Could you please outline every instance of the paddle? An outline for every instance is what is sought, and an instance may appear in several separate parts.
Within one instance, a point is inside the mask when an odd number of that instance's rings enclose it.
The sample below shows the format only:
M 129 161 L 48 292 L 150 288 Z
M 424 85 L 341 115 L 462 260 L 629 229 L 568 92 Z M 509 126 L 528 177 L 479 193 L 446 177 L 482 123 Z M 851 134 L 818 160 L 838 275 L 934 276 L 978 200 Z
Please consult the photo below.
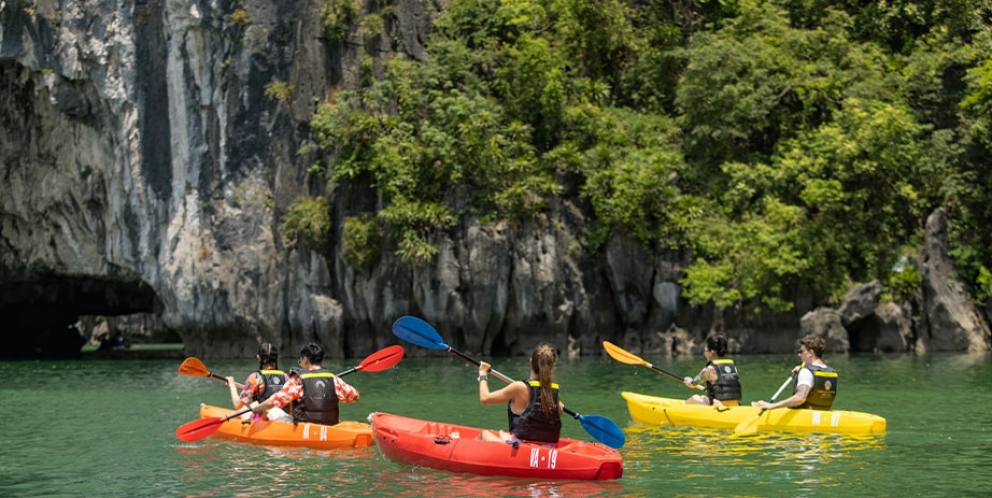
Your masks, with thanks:
M 756 416 L 742 421 L 735 428 L 735 435 L 749 435 L 757 432 L 758 424 L 760 417 L 767 409 L 763 407 Z M 793 378 L 791 375 L 779 388 L 770 400 L 770 402 L 774 402 L 781 393 L 791 382 Z
M 603 345 L 608 354 L 616 360 L 622 363 L 633 365 L 640 365 L 648 367 L 656 371 L 669 376 L 679 381 L 685 385 L 682 377 L 657 367 L 637 356 L 607 341 L 603 341 Z M 703 386 L 695 385 L 692 388 L 703 390 L 707 389 Z
M 250 408 L 236 412 L 226 417 L 216 417 L 189 422 L 179 427 L 176 431 L 177 438 L 185 442 L 194 442 L 206 438 L 218 430 L 225 422 L 248 412 Z M 340 373 L 336 376 L 344 376 L 357 371 L 378 372 L 388 369 L 397 364 L 402 358 L 404 354 L 403 348 L 397 344 L 378 351 L 367 357 L 358 365 Z
M 185 359 L 183 363 L 179 366 L 178 371 L 180 374 L 192 376 L 198 376 L 202 377 L 207 376 L 212 377 L 223 382 L 227 383 L 226 377 L 214 374 L 208 370 L 202 361 L 195 357 L 190 357 Z M 239 383 L 234 384 L 239 388 L 243 388 L 243 385 Z
M 454 349 L 445 343 L 437 331 L 428 323 L 418 318 L 410 316 L 405 316 L 398 319 L 392 326 L 393 333 L 402 339 L 425 348 L 445 351 L 477 366 L 481 365 L 479 361 Z M 578 420 L 582 426 L 593 438 L 606 445 L 615 448 L 621 448 L 625 442 L 625 437 L 621 429 L 611 419 L 598 415 L 582 415 L 565 407 L 564 412 Z M 515 382 L 511 378 L 493 369 L 489 373 L 507 383 Z

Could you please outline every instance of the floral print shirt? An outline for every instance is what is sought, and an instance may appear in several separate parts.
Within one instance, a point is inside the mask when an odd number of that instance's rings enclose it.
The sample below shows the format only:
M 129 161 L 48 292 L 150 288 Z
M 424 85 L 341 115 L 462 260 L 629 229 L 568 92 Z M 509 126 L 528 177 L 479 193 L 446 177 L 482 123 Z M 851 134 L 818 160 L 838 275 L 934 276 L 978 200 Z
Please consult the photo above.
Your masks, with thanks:
M 281 408 L 293 401 L 301 398 L 303 391 L 303 385 L 298 375 L 290 375 L 288 381 L 281 389 L 270 398 L 274 406 Z M 335 375 L 334 380 L 336 393 L 339 401 L 346 403 L 352 403 L 358 401 L 359 397 L 359 391 L 344 381 L 339 377 Z

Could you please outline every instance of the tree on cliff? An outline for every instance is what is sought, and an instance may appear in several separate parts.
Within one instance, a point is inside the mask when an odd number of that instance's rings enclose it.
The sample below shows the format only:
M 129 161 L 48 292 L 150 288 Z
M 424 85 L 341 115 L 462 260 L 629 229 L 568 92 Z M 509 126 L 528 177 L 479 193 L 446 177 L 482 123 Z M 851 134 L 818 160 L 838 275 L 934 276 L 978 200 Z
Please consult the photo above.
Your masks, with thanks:
M 989 288 L 992 176 L 985 173 L 990 146 L 990 47 L 988 5 L 957 0 L 882 3 L 748 0 L 672 3 L 575 0 L 499 1 L 455 0 L 436 21 L 425 62 L 391 59 L 364 86 L 338 93 L 315 114 L 311 127 L 328 161 L 319 168 L 333 184 L 351 182 L 376 189 L 384 207 L 374 218 L 397 242 L 394 251 L 414 262 L 434 257 L 426 235 L 447 228 L 468 211 L 485 221 L 532 217 L 563 196 L 584 200 L 593 220 L 587 250 L 594 251 L 614 233 L 626 233 L 647 246 L 690 248 L 695 259 L 683 278 L 685 294 L 694 303 L 787 310 L 792 289 L 811 289 L 824 301 L 839 298 L 853 281 L 890 280 L 894 263 L 916 253 L 927 215 L 941 205 L 949 211 L 952 252 L 966 281 Z M 364 237 L 351 248 L 387 239 Z

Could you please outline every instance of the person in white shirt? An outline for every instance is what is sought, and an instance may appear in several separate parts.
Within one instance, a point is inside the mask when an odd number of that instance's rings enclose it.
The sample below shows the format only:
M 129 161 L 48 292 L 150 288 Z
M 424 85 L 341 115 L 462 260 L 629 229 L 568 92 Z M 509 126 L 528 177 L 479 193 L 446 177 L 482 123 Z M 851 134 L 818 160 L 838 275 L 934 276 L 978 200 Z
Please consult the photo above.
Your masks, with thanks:
M 751 402 L 753 406 L 765 409 L 773 409 L 782 407 L 815 409 L 820 410 L 830 410 L 836 396 L 837 388 L 837 374 L 836 370 L 826 365 L 821 358 L 826 345 L 823 338 L 815 336 L 808 336 L 800 339 L 798 355 L 803 363 L 793 369 L 793 376 L 797 378 L 792 396 L 783 400 L 773 403 L 762 401 Z

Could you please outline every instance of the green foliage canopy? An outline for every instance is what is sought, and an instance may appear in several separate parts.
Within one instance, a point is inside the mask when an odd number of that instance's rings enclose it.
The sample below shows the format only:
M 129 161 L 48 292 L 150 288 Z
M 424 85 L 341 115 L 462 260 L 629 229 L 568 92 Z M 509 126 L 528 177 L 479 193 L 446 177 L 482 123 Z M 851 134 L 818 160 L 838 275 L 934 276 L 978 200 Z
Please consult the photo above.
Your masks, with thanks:
M 967 281 L 987 293 L 992 243 L 986 229 L 992 219 L 992 178 L 987 167 L 992 141 L 992 75 L 989 2 L 964 0 L 876 2 L 828 2 L 824 0 L 748 0 L 671 3 L 574 0 L 454 0 L 435 21 L 424 62 L 395 58 L 368 63 L 359 87 L 340 92 L 314 114 L 311 130 L 327 161 L 319 168 L 331 184 L 354 183 L 375 189 L 382 209 L 346 220 L 344 245 L 357 256 L 362 245 L 388 243 L 406 261 L 429 262 L 437 252 L 431 238 L 472 214 L 480 220 L 523 220 L 540 215 L 556 202 L 577 201 L 588 207 L 589 252 L 613 236 L 630 236 L 650 249 L 685 248 L 695 257 L 681 284 L 691 302 L 756 309 L 790 309 L 796 289 L 811 289 L 822 301 L 837 297 L 853 282 L 880 278 L 894 295 L 906 296 L 918 274 L 892 266 L 917 255 L 926 217 L 938 206 L 949 211 L 952 252 Z M 333 0 L 325 11 L 329 39 L 343 39 L 344 28 L 358 23 L 352 3 Z M 363 256 L 350 264 L 368 265 Z

